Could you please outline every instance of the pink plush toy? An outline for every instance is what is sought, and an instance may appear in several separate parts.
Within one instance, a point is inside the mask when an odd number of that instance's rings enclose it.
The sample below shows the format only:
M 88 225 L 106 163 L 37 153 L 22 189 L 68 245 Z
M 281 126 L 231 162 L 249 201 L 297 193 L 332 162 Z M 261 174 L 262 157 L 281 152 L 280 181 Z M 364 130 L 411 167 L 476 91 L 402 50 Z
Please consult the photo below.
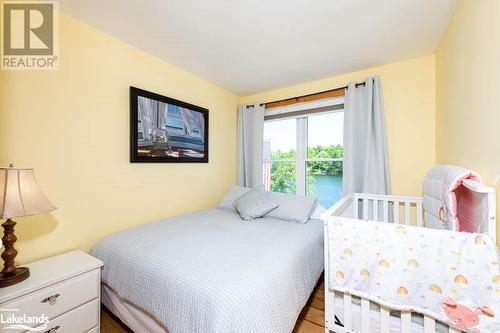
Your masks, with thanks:
M 449 297 L 444 300 L 444 310 L 448 318 L 455 324 L 459 327 L 465 329 L 472 329 L 473 332 L 479 333 L 479 330 L 472 328 L 480 322 L 479 315 L 484 314 L 491 317 L 494 317 L 494 313 L 489 307 L 485 306 L 480 307 L 475 310 L 473 310 L 463 305 L 458 303 Z

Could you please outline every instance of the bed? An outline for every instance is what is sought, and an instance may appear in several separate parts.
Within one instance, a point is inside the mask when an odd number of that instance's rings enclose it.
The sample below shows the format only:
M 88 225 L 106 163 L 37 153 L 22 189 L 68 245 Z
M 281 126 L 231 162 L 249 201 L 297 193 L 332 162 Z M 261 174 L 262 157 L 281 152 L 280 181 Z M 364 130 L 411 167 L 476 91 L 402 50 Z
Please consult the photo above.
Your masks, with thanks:
M 153 222 L 114 234 L 97 243 L 90 253 L 104 262 L 102 276 L 104 305 L 135 332 L 205 332 L 253 332 L 288 333 L 292 331 L 299 314 L 306 303 L 323 270 L 323 221 L 312 219 L 307 223 L 295 223 L 267 217 L 244 223 L 235 211 L 215 208 Z

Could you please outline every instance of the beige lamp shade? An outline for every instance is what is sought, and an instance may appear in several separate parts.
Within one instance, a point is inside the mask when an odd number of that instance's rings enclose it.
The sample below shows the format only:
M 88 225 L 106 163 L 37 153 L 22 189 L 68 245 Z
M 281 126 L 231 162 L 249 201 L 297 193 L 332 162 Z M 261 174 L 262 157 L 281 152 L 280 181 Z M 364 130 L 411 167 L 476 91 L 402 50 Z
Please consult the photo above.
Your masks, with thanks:
M 50 212 L 56 208 L 44 195 L 38 186 L 34 174 L 34 170 L 30 168 L 0 167 L 0 219 L 32 215 Z

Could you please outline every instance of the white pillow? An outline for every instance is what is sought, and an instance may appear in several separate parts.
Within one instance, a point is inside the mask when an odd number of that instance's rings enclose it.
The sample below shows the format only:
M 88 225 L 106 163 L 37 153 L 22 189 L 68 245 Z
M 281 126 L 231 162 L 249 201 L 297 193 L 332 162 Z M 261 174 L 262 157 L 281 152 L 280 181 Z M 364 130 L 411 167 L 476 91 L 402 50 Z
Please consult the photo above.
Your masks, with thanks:
M 226 209 L 228 210 L 235 211 L 235 209 L 233 205 L 234 201 L 243 195 L 251 190 L 251 188 L 249 188 L 238 186 L 232 186 L 226 194 L 222 201 L 219 203 L 218 208 Z
M 270 199 L 269 193 L 259 190 L 251 190 L 246 193 L 234 201 L 233 205 L 243 220 L 253 220 L 257 218 L 261 217 L 265 215 L 278 207 L 278 204 Z
M 319 205 L 319 201 L 316 205 L 315 209 L 314 209 L 312 214 L 310 217 L 310 219 L 316 219 L 321 220 L 321 218 L 322 214 L 326 212 L 327 209 L 320 204 Z
M 270 198 L 278 204 L 278 207 L 266 215 L 266 217 L 271 217 L 298 223 L 307 223 L 316 207 L 317 201 L 317 197 L 295 195 L 273 192 L 269 192 Z

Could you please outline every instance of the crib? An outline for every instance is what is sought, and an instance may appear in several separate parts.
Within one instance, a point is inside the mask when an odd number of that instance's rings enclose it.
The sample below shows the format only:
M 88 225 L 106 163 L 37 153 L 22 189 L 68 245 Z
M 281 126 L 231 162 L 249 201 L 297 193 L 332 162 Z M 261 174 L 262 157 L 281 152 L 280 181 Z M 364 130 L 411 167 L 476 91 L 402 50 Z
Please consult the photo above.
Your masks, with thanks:
M 345 197 L 325 212 L 322 216 L 325 226 L 325 333 L 368 333 L 372 332 L 389 333 L 401 332 L 406 333 L 422 332 L 427 333 L 456 333 L 461 332 L 431 318 L 412 312 L 392 311 L 369 300 L 342 293 L 330 291 L 329 284 L 329 266 L 328 221 L 338 216 L 425 227 L 425 222 L 423 218 L 423 201 L 421 197 L 411 197 L 355 193 L 351 196 Z M 463 184 L 463 203 L 469 207 L 474 207 L 474 215 L 482 222 L 477 232 L 488 234 L 496 241 L 496 202 L 494 189 L 476 181 L 466 180 Z

